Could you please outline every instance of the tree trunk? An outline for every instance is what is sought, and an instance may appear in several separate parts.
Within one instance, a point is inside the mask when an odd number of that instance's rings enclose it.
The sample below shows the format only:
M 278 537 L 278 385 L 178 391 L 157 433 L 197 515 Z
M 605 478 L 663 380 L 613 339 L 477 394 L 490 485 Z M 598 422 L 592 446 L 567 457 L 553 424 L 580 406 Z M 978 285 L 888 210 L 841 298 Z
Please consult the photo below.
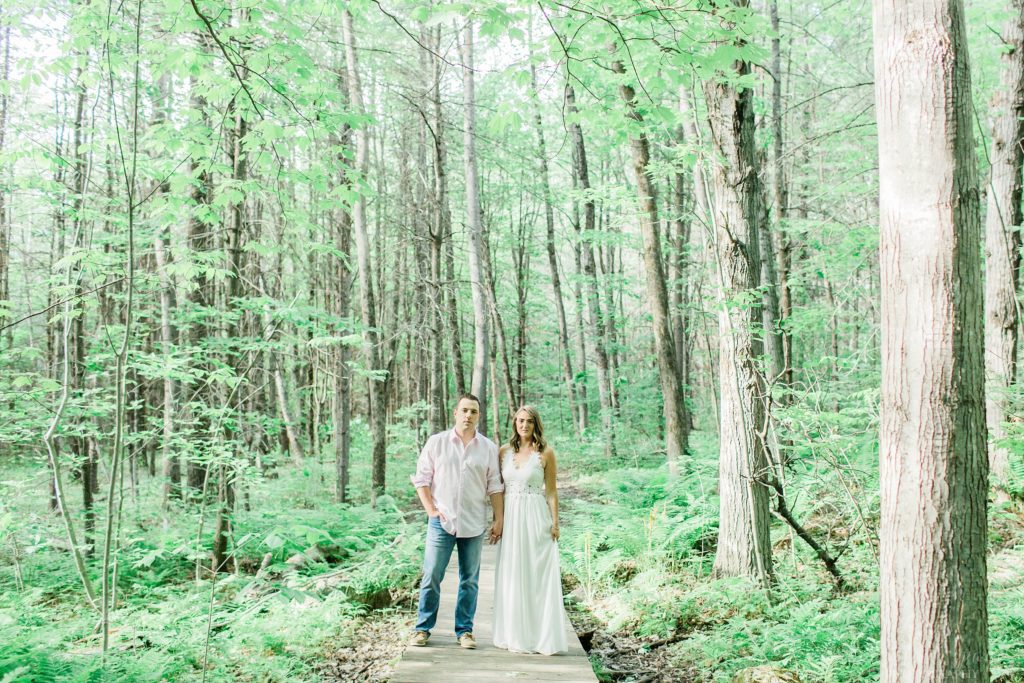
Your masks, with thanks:
M 604 298 L 603 319 L 603 334 L 608 357 L 608 380 L 611 406 L 613 412 L 616 416 L 620 416 L 620 404 L 619 395 L 616 379 L 619 367 L 618 357 L 617 318 L 622 318 L 616 312 L 615 283 L 616 275 L 615 262 L 615 249 L 611 244 L 602 248 L 598 248 L 596 261 L 600 266 L 603 283 L 602 292 Z M 599 232 L 606 232 L 602 227 Z
M 491 406 L 492 413 L 491 420 L 494 427 L 491 432 L 490 436 L 495 443 L 501 443 L 501 428 L 499 410 L 500 401 L 498 388 L 496 354 L 496 344 L 489 344 L 489 351 L 490 354 L 488 366 L 490 375 L 489 384 L 492 394 L 489 398 L 487 405 Z
M 190 160 L 189 174 L 196 179 L 191 185 L 190 196 L 191 209 L 186 230 L 187 243 L 189 252 L 207 257 L 211 247 L 211 230 L 204 222 L 204 215 L 213 199 L 213 190 L 208 164 L 194 156 Z M 196 268 L 193 286 L 187 289 L 187 295 L 194 321 L 189 327 L 189 344 L 192 356 L 191 365 L 205 374 L 209 371 L 210 364 L 201 345 L 210 333 L 207 317 L 209 310 L 214 307 L 213 284 L 207 274 L 207 268 Z M 197 494 L 203 489 L 208 467 L 197 458 L 187 458 L 187 483 L 190 491 Z M 190 78 L 190 108 L 198 114 L 204 123 L 208 120 L 208 105 L 197 77 Z M 192 451 L 208 451 L 209 418 L 200 411 L 195 430 L 197 443 Z M 212 392 L 201 385 L 196 390 L 198 399 L 210 399 Z M 199 42 L 201 48 L 206 49 L 206 39 L 200 35 Z
M 226 310 L 236 309 L 236 316 L 221 327 L 221 332 L 225 339 L 225 348 L 230 350 L 230 341 L 241 338 L 245 311 L 238 301 L 242 294 L 243 265 L 242 260 L 242 244 L 247 227 L 245 183 L 248 179 L 248 158 L 244 148 L 244 141 L 249 129 L 237 96 L 230 107 L 234 117 L 234 127 L 230 136 L 231 147 L 232 179 L 242 195 L 230 205 L 230 227 L 225 236 L 230 277 L 226 280 L 227 291 L 221 293 L 225 300 L 221 302 Z M 215 574 L 226 569 L 228 545 L 231 533 L 230 516 L 234 506 L 234 486 L 235 466 L 230 463 L 222 463 L 217 467 L 218 489 L 212 547 L 211 571 Z M 225 387 L 218 385 L 218 405 L 232 414 L 239 414 L 239 397 L 236 391 L 225 392 Z M 241 370 L 242 354 L 237 351 L 226 351 L 225 364 L 233 368 L 237 376 Z M 216 439 L 231 439 L 234 435 L 222 426 Z M 240 15 L 242 24 L 249 18 L 247 8 Z M 246 429 L 239 420 L 238 430 Z
M 174 380 L 168 372 L 163 381 L 163 402 L 161 445 L 163 457 L 163 507 L 166 509 L 172 496 L 179 495 L 181 480 L 181 461 L 172 447 L 174 428 Z M 167 270 L 168 263 L 164 245 L 164 236 L 168 230 L 160 229 L 154 237 L 154 247 L 160 292 L 160 332 L 161 352 L 169 364 L 174 338 L 170 316 L 171 310 L 175 308 L 174 293 Z
M 475 110 L 473 44 L 473 23 L 469 19 L 463 31 L 462 56 L 463 64 L 464 112 L 464 144 L 467 221 L 469 232 L 469 266 L 474 314 L 475 339 L 471 391 L 480 401 L 480 419 L 479 430 L 484 434 L 488 433 L 486 410 L 489 354 L 489 308 L 488 295 L 483 270 L 483 249 L 482 228 L 475 145 Z
M 488 236 L 486 231 L 483 236 L 484 256 L 484 271 L 487 282 L 490 305 L 491 321 L 495 334 L 497 348 L 492 350 L 492 362 L 496 355 L 501 362 L 505 390 L 505 398 L 507 407 L 506 416 L 511 417 L 520 405 L 516 395 L 516 386 L 512 373 L 508 350 L 508 342 L 502 317 L 499 309 L 495 303 L 497 299 L 495 277 L 491 259 Z M 497 382 L 497 367 L 492 374 L 494 385 L 494 404 L 492 412 L 495 420 L 493 434 L 498 435 L 502 411 L 497 398 L 499 394 Z
M 66 223 L 62 202 L 55 207 L 53 214 L 54 228 L 51 234 L 48 263 L 48 277 L 52 280 L 59 275 L 57 265 L 64 254 Z M 46 325 L 46 356 L 47 376 L 51 379 L 65 384 L 62 377 L 61 345 L 60 327 L 56 325 Z M 62 497 L 61 482 L 57 477 L 59 469 L 55 467 L 52 473 L 50 491 L 50 511 L 59 511 Z M 48 453 L 52 462 L 59 464 L 61 442 L 57 440 L 47 441 Z M 47 290 L 47 310 L 51 310 L 57 303 L 57 288 L 50 286 Z M 64 165 L 56 165 L 53 180 L 56 187 L 62 187 L 64 183 Z M 64 131 L 63 125 L 59 125 L 57 133 L 57 141 L 55 152 L 58 156 L 62 156 Z M 57 121 L 62 121 L 58 111 Z
M 360 187 L 360 195 L 352 208 L 352 219 L 357 250 L 361 310 L 365 329 L 367 363 L 371 371 L 380 371 L 380 333 L 377 327 L 369 237 L 365 214 L 365 191 Z M 383 382 L 374 379 L 369 382 L 370 418 L 373 444 L 372 465 L 372 500 L 385 491 L 386 461 L 386 430 L 385 387 Z M 350 105 L 357 114 L 365 115 L 362 96 L 351 13 L 346 9 L 341 17 L 345 45 L 347 82 Z M 369 143 L 368 130 L 365 125 L 355 131 L 356 152 L 355 157 L 356 183 L 364 183 L 368 167 Z
M 1001 441 L 1006 435 L 1003 424 L 1008 418 L 1008 390 L 1016 382 L 1018 355 L 1019 315 L 1017 293 L 1021 256 L 1022 193 L 1021 174 L 1024 146 L 1024 0 L 1009 0 L 1014 15 L 1004 28 L 1002 40 L 1009 49 L 1001 54 L 1002 71 L 1001 80 L 991 106 L 993 113 L 990 187 L 988 192 L 985 225 L 985 317 L 986 371 L 989 387 L 986 397 L 986 412 L 990 437 L 989 460 L 995 486 L 1004 490 L 1009 478 L 1010 451 Z
M 876 0 L 874 7 L 875 88 L 879 152 L 882 374 L 880 428 L 881 523 L 880 527 L 881 681 L 888 683 L 989 680 L 986 553 L 987 461 L 985 440 L 983 334 L 980 262 L 980 211 L 972 127 L 970 74 L 962 3 L 926 0 L 898 3 Z
M 667 456 L 670 471 L 674 472 L 678 469 L 679 461 L 688 449 L 683 402 L 675 351 L 669 326 L 671 321 L 659 230 L 656 190 L 649 172 L 650 152 L 646 135 L 641 129 L 630 134 L 633 168 L 636 178 L 640 210 L 638 216 L 643 243 L 643 256 L 647 294 L 652 315 L 652 325 L 662 394 Z M 620 83 L 620 92 L 627 108 L 627 117 L 642 128 L 643 120 L 635 108 L 635 92 L 630 84 Z M 612 71 L 624 75 L 625 69 L 621 61 L 614 61 Z
M 773 135 L 772 158 L 774 170 L 772 177 L 772 191 L 776 228 L 771 233 L 772 239 L 761 249 L 774 250 L 777 274 L 771 281 L 777 283 L 777 315 L 775 319 L 777 327 L 770 335 L 769 341 L 773 346 L 769 355 L 777 367 L 773 373 L 774 379 L 784 387 L 792 385 L 792 337 L 785 324 L 791 314 L 791 297 L 789 283 L 789 276 L 791 268 L 790 241 L 786 232 L 789 200 L 783 160 L 784 122 L 782 102 L 782 77 L 780 29 L 777 0 L 771 0 L 769 10 L 773 35 L 771 43 L 772 59 L 772 119 Z M 777 350 L 773 347 L 776 343 L 782 346 Z
M 579 365 L 578 373 L 573 378 L 577 393 L 579 410 L 578 417 L 578 430 L 580 434 L 586 433 L 589 423 L 589 411 L 587 385 L 587 362 L 583 314 L 584 308 L 581 283 L 584 275 L 582 264 L 582 227 L 579 214 L 579 201 L 574 197 L 571 206 L 571 223 L 576 236 L 573 244 L 574 276 L 572 280 L 572 287 L 574 322 L 574 343 L 576 355 Z M 576 158 L 575 145 L 573 151 L 573 171 L 571 175 L 571 184 L 574 195 L 578 192 L 580 182 Z
M 277 353 L 270 352 L 271 358 L 273 379 L 278 412 L 283 423 L 288 446 L 289 453 L 296 468 L 302 469 L 304 462 L 304 452 L 296 429 L 292 421 L 288 405 L 284 374 L 280 366 L 280 360 Z M 269 328 L 272 324 L 268 311 L 264 321 L 264 327 Z
M 538 154 L 545 215 L 546 237 L 546 246 L 558 328 L 559 350 L 562 371 L 570 412 L 578 436 L 582 435 L 584 420 L 577 399 L 569 346 L 567 321 L 561 287 L 555 240 L 554 209 L 551 194 L 549 171 L 544 133 L 537 87 L 535 66 L 531 61 L 531 91 L 536 111 L 534 121 L 538 142 Z
M 528 233 L 530 221 L 520 216 L 517 226 L 517 241 L 513 252 L 514 264 L 514 276 L 516 295 L 516 335 L 514 355 L 516 367 L 513 406 L 517 407 L 527 403 L 525 395 L 527 373 L 526 363 L 527 315 L 526 309 L 530 269 L 529 262 L 531 237 Z M 496 299 L 492 296 L 495 310 L 498 310 Z M 508 416 L 511 420 L 512 413 Z
M 699 156 L 693 166 L 692 188 L 694 204 L 694 212 L 700 224 L 709 228 L 699 231 L 701 252 L 706 251 L 709 231 L 713 229 L 712 199 L 708 185 L 704 164 L 704 159 Z M 691 95 L 682 85 L 678 90 L 679 106 L 684 137 L 696 143 L 699 150 L 703 145 L 701 131 L 698 125 L 698 117 L 690 101 Z M 700 314 L 695 319 L 700 323 L 708 351 L 708 384 L 712 391 L 716 413 L 714 418 L 718 421 L 720 404 L 719 391 L 720 382 L 709 339 L 707 316 Z M 697 302 L 702 300 L 701 294 L 702 286 L 697 282 L 693 295 L 687 298 L 692 301 Z M 683 385 L 689 387 L 688 357 L 683 363 L 683 370 L 687 377 Z M 695 329 L 693 335 L 695 340 L 697 334 Z
M 769 384 L 773 386 L 784 379 L 786 368 L 783 334 L 783 322 L 780 311 L 779 292 L 780 288 L 772 232 L 766 206 L 762 203 L 762 217 L 758 221 L 760 232 L 758 239 L 760 250 L 761 285 L 762 291 L 761 313 L 768 364 L 767 368 Z M 771 400 L 769 395 L 765 400 Z
M 466 384 L 465 373 L 465 365 L 462 354 L 461 321 L 457 292 L 457 285 L 455 277 L 454 252 L 454 240 L 450 222 L 449 229 L 444 242 L 445 256 L 445 277 L 447 284 L 445 288 L 446 309 L 450 344 L 451 348 L 451 362 L 457 395 L 465 394 L 468 388 Z
M 334 351 L 333 396 L 333 417 L 335 433 L 335 453 L 336 487 L 335 498 L 337 502 L 348 502 L 350 437 L 350 406 L 351 378 L 348 366 L 349 351 L 346 345 L 338 344 Z M 334 313 L 340 319 L 349 316 L 351 296 L 351 276 L 348 256 L 351 251 L 351 226 L 350 217 L 347 212 L 340 212 L 335 221 L 335 248 L 343 256 L 336 261 L 335 281 L 337 285 L 334 301 Z
M 10 295 L 10 222 L 7 218 L 7 208 L 5 204 L 6 190 L 0 189 L 0 325 L 6 324 L 12 316 L 12 303 Z M 10 40 L 11 28 L 9 24 L 4 27 L 0 36 L 0 82 L 9 83 L 10 71 Z M 5 146 L 9 99 L 6 90 L 0 91 L 0 158 L 4 154 Z M 13 327 L 8 327 L 5 333 L 7 349 L 13 348 Z M 0 164 L 0 188 L 6 186 L 6 167 Z M 0 7 L 0 20 L 3 20 L 3 9 Z
M 441 38 L 439 25 L 430 31 L 433 49 L 430 59 L 434 85 L 431 90 L 432 124 L 425 122 L 432 135 L 433 147 L 433 220 L 430 228 L 432 297 L 431 334 L 431 401 L 430 424 L 433 434 L 443 430 L 447 424 L 448 411 L 445 402 L 447 382 L 445 355 L 445 327 L 447 318 L 450 327 L 448 331 L 451 348 L 451 359 L 454 370 L 456 390 L 460 394 L 464 392 L 464 379 L 462 375 L 462 362 L 455 300 L 451 293 L 454 286 L 452 267 L 446 276 L 442 269 L 445 261 L 446 243 L 451 241 L 451 215 L 448 196 L 447 175 L 447 150 L 444 137 L 445 125 L 441 100 L 442 61 L 439 57 Z
M 598 382 L 603 434 L 606 445 L 606 454 L 610 457 L 616 454 L 613 421 L 614 410 L 612 405 L 608 358 L 601 314 L 595 263 L 592 243 L 595 230 L 595 200 L 589 195 L 590 183 L 584 137 L 578 120 L 579 113 L 575 104 L 575 92 L 568 82 L 565 87 L 565 98 L 570 117 L 570 134 L 572 138 L 574 167 L 578 190 L 586 195 L 583 201 L 584 213 L 582 233 L 580 237 L 580 251 L 582 270 L 586 284 L 586 303 L 590 318 L 590 330 L 593 340 L 598 371 Z
M 72 266 L 73 308 L 78 310 L 71 323 L 71 335 L 66 351 L 69 356 L 71 395 L 74 400 L 81 400 L 85 389 L 83 378 L 86 359 L 85 348 L 84 269 L 82 265 L 86 241 L 86 227 L 84 213 L 88 171 L 90 163 L 86 149 L 85 114 L 87 95 L 84 79 L 84 69 L 78 67 L 75 81 L 75 113 L 72 136 L 73 173 L 72 226 L 74 237 L 71 248 L 72 258 L 76 265 Z M 71 436 L 66 439 L 74 459 L 81 463 L 80 470 L 83 498 L 83 535 L 86 553 L 92 554 L 96 521 L 93 495 L 96 489 L 93 483 L 98 478 L 96 458 L 90 453 L 85 437 Z
M 348 366 L 350 348 L 342 342 L 334 347 L 332 355 L 332 417 L 334 429 L 335 473 L 335 501 L 341 503 L 348 502 L 348 488 L 350 473 L 351 372 Z M 333 240 L 338 256 L 330 262 L 334 265 L 330 280 L 335 283 L 331 290 L 332 313 L 340 321 L 350 316 L 352 275 L 350 266 L 351 260 L 351 213 L 339 210 L 334 215 Z M 349 164 L 347 156 L 342 150 L 348 150 L 351 143 L 351 128 L 346 124 L 333 144 L 337 150 L 338 182 L 341 187 L 347 183 L 346 176 Z M 338 69 L 338 87 L 343 92 L 347 92 L 344 69 Z M 343 330 L 338 329 L 336 333 L 340 335 Z
M 754 133 L 753 93 L 749 88 L 738 90 L 731 82 L 736 76 L 745 77 L 751 72 L 749 62 L 736 62 L 734 74 L 704 84 L 714 159 L 712 174 L 715 201 L 712 213 L 722 302 L 719 314 L 720 438 L 719 482 L 720 526 L 714 569 L 717 576 L 748 575 L 767 585 L 772 575 L 772 563 L 769 530 L 769 494 L 765 482 L 768 472 L 765 436 L 764 382 L 756 363 L 763 350 L 759 337 L 754 331 L 761 321 L 758 306 L 748 302 L 760 284 L 759 220 L 763 220 L 763 191 L 760 184 Z
M 672 260 L 674 274 L 673 293 L 673 307 L 675 314 L 674 331 L 673 335 L 682 401 L 683 428 L 687 444 L 693 420 L 688 402 L 692 394 L 690 373 L 691 367 L 690 294 L 690 237 L 692 223 L 688 215 L 692 208 L 692 201 L 687 201 L 690 194 L 687 189 L 687 180 L 685 174 L 677 171 L 672 180 L 672 205 L 674 216 L 670 224 L 673 228 L 671 238 L 674 253 Z M 680 127 L 678 131 L 678 137 L 680 144 L 685 142 L 684 128 Z

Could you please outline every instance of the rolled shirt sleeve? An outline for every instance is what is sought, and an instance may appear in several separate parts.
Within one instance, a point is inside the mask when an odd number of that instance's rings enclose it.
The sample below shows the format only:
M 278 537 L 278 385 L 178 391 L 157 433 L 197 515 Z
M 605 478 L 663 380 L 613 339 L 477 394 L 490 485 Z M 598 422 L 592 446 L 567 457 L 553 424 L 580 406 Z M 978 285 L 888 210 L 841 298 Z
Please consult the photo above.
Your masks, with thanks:
M 424 487 L 430 487 L 433 481 L 436 458 L 436 437 L 432 436 L 428 440 L 421 451 L 417 463 L 416 471 L 411 477 L 412 484 L 417 488 Z
M 488 496 L 503 492 L 504 488 L 500 473 L 500 463 L 497 449 L 495 448 L 493 453 L 489 454 L 487 474 L 487 487 L 486 492 Z

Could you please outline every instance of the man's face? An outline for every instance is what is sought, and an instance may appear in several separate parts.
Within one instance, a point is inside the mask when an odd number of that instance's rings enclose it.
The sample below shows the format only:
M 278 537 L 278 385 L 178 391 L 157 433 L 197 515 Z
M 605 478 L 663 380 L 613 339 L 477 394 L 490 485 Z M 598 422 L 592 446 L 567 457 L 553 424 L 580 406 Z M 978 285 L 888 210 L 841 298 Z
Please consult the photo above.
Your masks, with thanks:
M 480 410 L 478 402 L 464 398 L 459 401 L 456 407 L 454 413 L 455 424 L 459 432 L 471 432 L 475 431 L 480 415 Z

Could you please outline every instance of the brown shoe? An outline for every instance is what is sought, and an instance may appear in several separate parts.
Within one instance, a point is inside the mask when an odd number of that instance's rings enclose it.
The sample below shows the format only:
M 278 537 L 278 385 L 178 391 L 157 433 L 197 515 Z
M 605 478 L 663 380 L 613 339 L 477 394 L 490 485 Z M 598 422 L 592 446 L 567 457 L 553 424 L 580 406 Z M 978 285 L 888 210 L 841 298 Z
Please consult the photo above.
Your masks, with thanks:
M 461 635 L 458 640 L 460 646 L 465 649 L 476 649 L 477 645 L 474 637 L 472 633 L 466 632 Z
M 417 630 L 419 631 L 415 631 L 409 642 L 410 645 L 420 647 L 426 646 L 430 636 L 429 632 Z

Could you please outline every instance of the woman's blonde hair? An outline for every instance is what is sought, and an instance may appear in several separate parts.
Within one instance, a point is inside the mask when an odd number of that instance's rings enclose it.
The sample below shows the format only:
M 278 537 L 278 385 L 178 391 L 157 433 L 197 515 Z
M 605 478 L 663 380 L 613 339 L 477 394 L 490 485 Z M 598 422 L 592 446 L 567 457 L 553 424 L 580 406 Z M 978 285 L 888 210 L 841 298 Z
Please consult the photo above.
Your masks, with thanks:
M 546 449 L 547 445 L 543 435 L 543 429 L 541 419 L 538 410 L 530 405 L 523 405 L 518 408 L 513 415 L 513 425 L 512 434 L 509 440 L 509 445 L 513 450 L 513 452 L 518 452 L 521 446 L 521 440 L 515 425 L 515 419 L 519 412 L 526 411 L 534 422 L 533 441 L 537 448 L 538 452 L 542 452 Z

